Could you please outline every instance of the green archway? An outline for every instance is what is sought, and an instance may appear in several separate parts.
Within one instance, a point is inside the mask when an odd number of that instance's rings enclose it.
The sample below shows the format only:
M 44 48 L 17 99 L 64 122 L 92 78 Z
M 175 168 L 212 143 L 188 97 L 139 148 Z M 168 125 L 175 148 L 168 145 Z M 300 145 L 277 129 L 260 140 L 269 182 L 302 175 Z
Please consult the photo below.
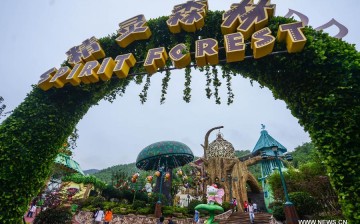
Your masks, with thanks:
M 360 169 L 357 163 L 360 159 L 359 147 L 360 137 L 360 55 L 353 46 L 310 28 L 305 28 L 304 33 L 308 40 L 302 53 L 270 55 L 256 60 L 250 58 L 240 62 L 219 65 L 228 75 L 240 74 L 258 82 L 272 91 L 275 97 L 285 101 L 292 113 L 309 134 L 323 157 L 328 169 L 333 185 L 337 191 L 346 218 L 354 222 L 360 219 L 360 198 L 358 188 L 360 184 Z M 44 91 L 35 86 L 28 96 L 0 126 L 0 160 L 2 168 L 0 176 L 0 223 L 19 223 L 31 198 L 39 192 L 49 174 L 51 166 L 62 144 L 72 132 L 78 122 L 92 106 L 104 98 L 113 99 L 115 95 L 124 93 L 127 84 L 136 78 L 129 77 L 125 79 L 114 79 L 89 85 L 72 86 Z M 125 49 L 118 46 L 115 40 L 116 36 L 109 36 L 99 40 L 107 56 L 111 57 L 132 52 L 140 60 L 145 58 L 147 49 L 163 46 L 168 50 L 179 43 L 190 43 L 191 51 L 194 52 L 194 43 L 198 36 L 213 38 L 223 45 L 223 36 L 220 29 L 222 13 L 209 11 L 203 29 L 194 33 L 171 34 L 166 25 L 167 16 L 147 22 L 153 34 L 148 41 L 136 41 Z M 279 25 L 291 21 L 281 17 L 271 18 L 268 26 L 275 37 Z M 276 43 L 274 51 L 285 51 L 285 44 Z M 136 67 L 133 71 L 138 72 L 142 68 Z M 220 53 L 220 59 L 225 56 Z

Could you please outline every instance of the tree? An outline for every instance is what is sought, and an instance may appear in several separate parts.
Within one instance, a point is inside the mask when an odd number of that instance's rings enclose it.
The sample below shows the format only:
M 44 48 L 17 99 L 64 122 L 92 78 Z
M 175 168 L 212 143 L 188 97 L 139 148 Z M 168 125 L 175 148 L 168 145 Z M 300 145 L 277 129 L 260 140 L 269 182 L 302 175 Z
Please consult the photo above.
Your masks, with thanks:
M 5 103 L 4 105 L 3 103 L 4 99 L 1 95 L 0 98 L 0 118 L 5 115 L 2 115 L 2 114 L 4 111 L 6 107 Z
M 330 179 L 326 173 L 326 169 L 324 164 L 320 162 L 310 161 L 303 164 L 297 169 L 290 167 L 284 174 L 285 181 L 287 186 L 288 192 L 300 192 L 307 193 L 315 199 L 318 203 L 319 208 L 319 212 L 330 214 L 335 214 L 339 213 L 340 209 L 336 193 L 335 192 L 330 183 Z M 284 201 L 284 194 L 279 173 L 276 172 L 269 177 L 268 181 L 272 188 L 275 200 Z
M 292 163 L 295 168 L 297 168 L 302 164 L 314 159 L 314 158 L 318 157 L 314 144 L 310 142 L 311 143 L 303 143 L 303 145 L 296 147 L 294 152 L 292 153 L 293 159 Z

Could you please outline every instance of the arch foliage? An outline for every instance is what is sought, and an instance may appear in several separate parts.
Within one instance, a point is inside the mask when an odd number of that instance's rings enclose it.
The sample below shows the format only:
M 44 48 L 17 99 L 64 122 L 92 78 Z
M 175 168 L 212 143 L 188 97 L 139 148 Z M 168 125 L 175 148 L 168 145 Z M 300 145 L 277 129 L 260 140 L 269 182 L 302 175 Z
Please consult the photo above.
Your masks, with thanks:
M 269 88 L 277 99 L 284 100 L 294 116 L 299 119 L 299 122 L 310 135 L 317 148 L 321 152 L 333 185 L 338 194 L 344 215 L 349 220 L 356 224 L 360 219 L 360 198 L 358 188 L 360 184 L 360 168 L 357 164 L 360 159 L 359 147 L 360 137 L 360 55 L 353 46 L 310 28 L 305 28 L 304 32 L 308 40 L 303 52 L 295 54 L 283 54 L 271 55 L 256 60 L 250 59 L 240 62 L 219 65 L 227 75 L 240 74 Z M 39 193 L 50 173 L 50 168 L 60 147 L 73 130 L 78 122 L 92 106 L 102 99 L 114 100 L 116 95 L 122 95 L 130 81 L 140 81 L 142 76 L 130 77 L 123 79 L 113 79 L 109 81 L 75 87 L 69 86 L 59 89 L 51 89 L 45 92 L 35 86 L 26 98 L 0 126 L 0 162 L 2 166 L 0 176 L 0 223 L 16 223 L 20 221 L 31 198 Z M 194 52 L 194 43 L 198 36 L 216 38 L 223 47 L 223 37 L 220 29 L 222 12 L 208 12 L 204 29 L 193 33 L 182 33 L 174 35 L 169 32 L 166 25 L 167 16 L 148 21 L 153 36 L 147 41 L 138 41 L 123 49 L 116 44 L 114 34 L 99 40 L 107 56 L 114 57 L 120 54 L 132 52 L 139 61 L 145 58 L 147 50 L 154 47 L 165 46 L 168 51 L 178 43 L 187 43 Z M 275 37 L 279 24 L 291 22 L 283 17 L 275 17 L 268 23 Z M 277 43 L 273 51 L 285 50 L 285 44 Z M 186 89 L 184 98 L 189 99 L 189 84 L 185 84 Z M 133 68 L 133 72 L 141 72 L 143 68 L 139 67 Z M 220 52 L 220 58 L 224 58 L 224 52 Z M 248 48 L 247 55 L 252 54 Z M 142 96 L 146 98 L 146 91 Z

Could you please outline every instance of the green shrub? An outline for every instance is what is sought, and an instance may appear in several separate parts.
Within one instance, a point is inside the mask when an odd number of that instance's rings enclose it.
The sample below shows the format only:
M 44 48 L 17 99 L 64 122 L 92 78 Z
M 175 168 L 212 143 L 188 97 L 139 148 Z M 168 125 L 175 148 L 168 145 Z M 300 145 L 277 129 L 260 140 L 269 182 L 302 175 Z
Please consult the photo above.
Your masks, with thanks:
M 112 210 L 113 214 L 121 214 L 121 210 L 124 208 L 120 206 L 116 206 L 118 207 L 114 207 Z
M 157 203 L 159 196 L 159 194 L 161 199 L 162 205 L 166 205 L 168 204 L 168 200 L 167 199 L 163 194 L 153 193 L 148 197 L 148 203 L 155 206 L 156 202 Z
M 174 211 L 177 213 L 181 213 L 185 215 L 188 213 L 188 209 L 185 207 L 174 207 Z
M 316 214 L 320 207 L 317 204 L 317 202 L 309 193 L 305 192 L 293 192 L 288 194 L 291 202 L 295 205 L 296 210 L 300 218 L 303 218 L 305 214 L 306 215 L 311 215 Z
M 224 211 L 227 211 L 231 209 L 230 202 L 223 202 L 221 206 L 223 207 Z
M 111 185 L 107 185 L 103 190 L 101 194 L 104 197 L 108 200 L 112 198 L 116 198 L 119 199 L 123 197 L 123 192 L 122 192 L 119 190 L 115 188 Z
M 175 211 L 174 212 L 174 207 L 172 206 L 163 206 L 162 208 L 162 212 L 163 216 L 167 216 L 172 215 Z
M 153 209 L 152 209 L 149 207 L 142 207 L 138 209 L 137 208 L 137 213 L 142 215 L 146 215 L 151 214 L 153 213 Z
M 285 221 L 286 217 L 285 219 L 284 208 L 284 206 L 282 202 L 274 202 L 270 204 L 269 207 L 273 212 L 273 215 L 276 220 L 281 221 Z
M 195 208 L 198 204 L 202 204 L 202 201 L 197 200 L 194 200 L 190 201 L 190 202 L 188 206 L 188 214 L 194 214 L 195 212 Z
M 146 207 L 146 202 L 144 201 L 139 200 L 135 200 L 132 206 L 133 209 L 137 210 L 137 209 Z
M 33 223 L 36 224 L 50 224 L 48 223 L 55 224 L 71 224 L 72 222 L 72 216 L 73 216 L 70 210 L 70 208 L 60 207 L 56 207 L 58 208 L 52 208 L 46 209 L 46 210 L 39 213 L 36 217 Z
M 111 208 L 113 208 L 117 206 L 119 204 L 116 202 L 111 202 L 107 201 L 103 203 L 103 206 L 104 210 Z

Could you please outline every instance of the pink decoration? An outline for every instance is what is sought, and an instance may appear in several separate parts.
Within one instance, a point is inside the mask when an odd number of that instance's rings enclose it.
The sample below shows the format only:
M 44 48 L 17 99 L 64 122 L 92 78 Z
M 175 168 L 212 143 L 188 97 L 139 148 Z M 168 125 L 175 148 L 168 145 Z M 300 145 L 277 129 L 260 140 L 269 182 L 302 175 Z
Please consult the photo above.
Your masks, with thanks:
M 222 197 L 223 197 L 225 193 L 224 194 L 224 189 L 220 188 L 219 190 L 216 185 L 211 185 L 213 186 L 207 186 L 207 200 L 209 204 L 216 202 L 220 204 L 222 204 Z

